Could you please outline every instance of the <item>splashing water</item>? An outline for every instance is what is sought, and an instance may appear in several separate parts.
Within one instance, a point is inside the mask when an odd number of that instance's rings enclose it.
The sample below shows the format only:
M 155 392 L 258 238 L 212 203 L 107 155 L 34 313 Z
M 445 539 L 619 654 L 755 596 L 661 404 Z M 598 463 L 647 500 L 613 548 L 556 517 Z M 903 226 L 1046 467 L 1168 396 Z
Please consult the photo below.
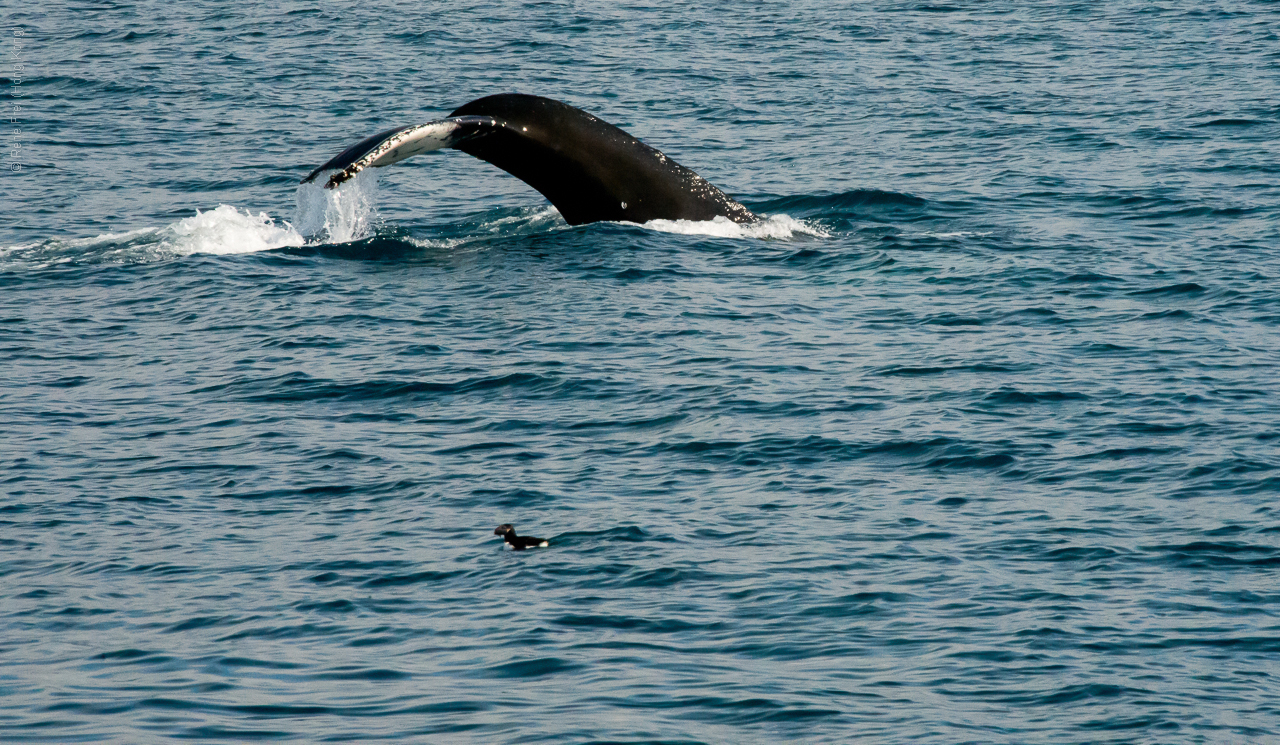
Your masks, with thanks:
M 360 240 L 372 236 L 377 215 L 376 208 L 378 183 L 376 173 L 371 169 L 366 169 L 336 189 L 323 189 L 326 178 L 323 174 L 311 182 L 298 185 L 295 197 L 295 222 L 298 232 L 311 242 L 342 243 Z
M 302 235 L 287 222 L 279 225 L 265 213 L 256 214 L 224 204 L 211 211 L 198 212 L 195 216 L 181 220 L 158 231 L 160 237 L 159 248 L 177 254 L 191 254 L 195 253 L 224 254 L 247 253 L 282 247 L 296 247 L 305 244 Z

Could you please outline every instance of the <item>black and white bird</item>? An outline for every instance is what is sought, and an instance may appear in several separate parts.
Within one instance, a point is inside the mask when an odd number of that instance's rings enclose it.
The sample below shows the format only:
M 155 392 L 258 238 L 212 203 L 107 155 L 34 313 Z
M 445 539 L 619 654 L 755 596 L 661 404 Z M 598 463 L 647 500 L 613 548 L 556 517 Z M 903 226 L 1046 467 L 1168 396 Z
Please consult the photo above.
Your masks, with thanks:
M 539 547 L 545 547 L 549 545 L 547 540 L 540 538 L 524 536 L 517 536 L 514 527 L 510 524 L 504 524 L 499 526 L 494 530 L 494 534 L 503 536 L 506 543 L 511 545 L 514 550 L 524 550 L 528 548 Z

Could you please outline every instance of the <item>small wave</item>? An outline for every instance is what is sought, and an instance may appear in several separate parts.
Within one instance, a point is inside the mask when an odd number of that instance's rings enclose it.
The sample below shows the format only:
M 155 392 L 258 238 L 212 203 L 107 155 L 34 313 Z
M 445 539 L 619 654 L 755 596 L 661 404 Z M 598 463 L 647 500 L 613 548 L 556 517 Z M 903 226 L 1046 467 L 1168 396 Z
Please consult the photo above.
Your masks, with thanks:
M 1239 118 L 1220 118 L 1192 126 L 1199 128 L 1210 127 L 1249 127 L 1265 123 L 1259 120 Z
M 121 233 L 107 233 L 92 237 L 67 240 L 50 240 L 4 247 L 0 247 L 0 259 L 21 265 L 26 264 L 34 268 L 41 268 L 51 265 L 71 262 L 82 255 L 105 254 L 118 254 L 120 244 L 126 245 L 140 242 L 149 244 L 154 242 L 154 235 L 161 229 L 155 228 L 143 228 Z
M 454 222 L 433 228 L 431 237 L 407 237 L 406 241 L 415 246 L 426 249 L 451 249 L 474 243 L 483 242 L 498 238 L 507 238 L 553 232 L 570 228 L 554 206 L 544 205 L 515 208 L 506 208 L 489 211 Z
M 901 237 L 911 239 L 932 239 L 943 240 L 960 239 L 989 237 L 993 235 L 993 231 L 967 231 L 962 230 L 958 231 L 942 232 L 925 231 L 914 233 L 906 233 Z
M 194 254 L 239 254 L 304 244 L 304 238 L 287 222 L 278 223 L 265 213 L 255 213 L 224 204 L 205 212 L 197 210 L 195 215 L 161 228 L 151 227 L 124 232 L 110 232 L 91 237 L 67 240 L 55 239 L 0 249 L 0 260 L 35 269 L 62 264 L 129 263 L 152 261 Z
M 513 213 L 502 217 L 481 221 L 476 224 L 477 232 L 483 231 L 491 233 L 506 232 L 511 230 L 535 226 L 546 228 L 558 224 L 566 224 L 561 217 L 558 209 L 553 206 L 520 208 Z
M 92 237 L 68 240 L 60 244 L 70 248 L 91 248 L 106 245 L 132 242 L 159 232 L 161 228 L 143 228 L 121 233 L 107 233 Z M 30 244 L 25 247 L 16 248 L 34 248 L 59 242 L 47 242 L 43 244 Z
M 1206 291 L 1205 287 L 1197 283 L 1191 282 L 1168 285 L 1150 289 L 1138 290 L 1127 293 L 1132 296 L 1145 296 L 1168 295 L 1174 296 L 1181 295 L 1189 295 L 1200 294 Z
M 831 236 L 826 231 L 784 214 L 770 216 L 757 222 L 743 224 L 734 222 L 723 216 L 704 221 L 658 219 L 643 223 L 643 227 L 660 232 L 689 235 L 704 235 L 716 237 L 785 240 L 801 235 L 826 238 Z
M 784 212 L 789 214 L 798 213 L 807 216 L 866 216 L 886 210 L 904 210 L 917 212 L 928 206 L 928 202 L 922 198 L 909 194 L 870 189 L 858 189 L 835 194 L 817 195 L 809 194 L 778 197 L 754 204 L 756 210 Z
M 154 261 L 195 254 L 231 255 L 323 243 L 341 244 L 368 239 L 375 234 L 377 182 L 373 174 L 366 170 L 339 189 L 325 190 L 315 183 L 301 185 L 296 194 L 296 228 L 289 221 L 277 221 L 267 214 L 224 204 L 163 227 L 149 227 L 123 232 L 110 232 L 87 238 L 49 240 L 0 248 L 0 261 L 34 269 L 63 264 L 132 263 Z

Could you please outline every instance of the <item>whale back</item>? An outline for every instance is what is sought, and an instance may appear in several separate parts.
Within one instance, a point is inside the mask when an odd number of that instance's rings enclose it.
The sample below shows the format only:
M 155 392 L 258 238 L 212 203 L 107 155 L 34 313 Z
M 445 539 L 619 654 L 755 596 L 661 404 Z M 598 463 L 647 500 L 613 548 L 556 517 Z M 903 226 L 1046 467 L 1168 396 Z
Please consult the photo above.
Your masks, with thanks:
M 500 124 L 484 135 L 460 142 L 451 146 L 486 161 L 528 183 L 554 204 L 568 223 L 575 225 L 598 221 L 626 221 L 642 223 L 655 219 L 709 220 L 720 215 L 741 223 L 757 219 L 751 212 L 695 173 L 620 129 L 572 106 L 547 98 L 521 94 L 500 94 L 477 99 L 452 112 L 449 117 L 494 117 Z

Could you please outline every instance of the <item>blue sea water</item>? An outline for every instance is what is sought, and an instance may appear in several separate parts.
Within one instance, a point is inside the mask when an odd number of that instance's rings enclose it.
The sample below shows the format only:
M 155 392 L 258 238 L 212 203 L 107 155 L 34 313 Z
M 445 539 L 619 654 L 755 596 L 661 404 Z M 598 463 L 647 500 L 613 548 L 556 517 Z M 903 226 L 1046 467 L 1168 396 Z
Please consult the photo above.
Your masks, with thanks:
M 1273 3 L 512 2 L 222 3 L 10 3 L 4 35 L 7 124 L 0 265 L 0 742 L 478 742 L 1254 743 L 1280 739 L 1280 7 Z M 351 142 L 395 125 L 428 121 L 480 96 L 512 90 L 558 98 L 625 128 L 769 218 L 755 227 L 689 223 L 569 225 L 527 185 L 457 151 L 421 157 L 362 176 L 332 198 L 296 182 Z M 542 551 L 508 552 L 492 531 L 504 521 L 551 542 Z

